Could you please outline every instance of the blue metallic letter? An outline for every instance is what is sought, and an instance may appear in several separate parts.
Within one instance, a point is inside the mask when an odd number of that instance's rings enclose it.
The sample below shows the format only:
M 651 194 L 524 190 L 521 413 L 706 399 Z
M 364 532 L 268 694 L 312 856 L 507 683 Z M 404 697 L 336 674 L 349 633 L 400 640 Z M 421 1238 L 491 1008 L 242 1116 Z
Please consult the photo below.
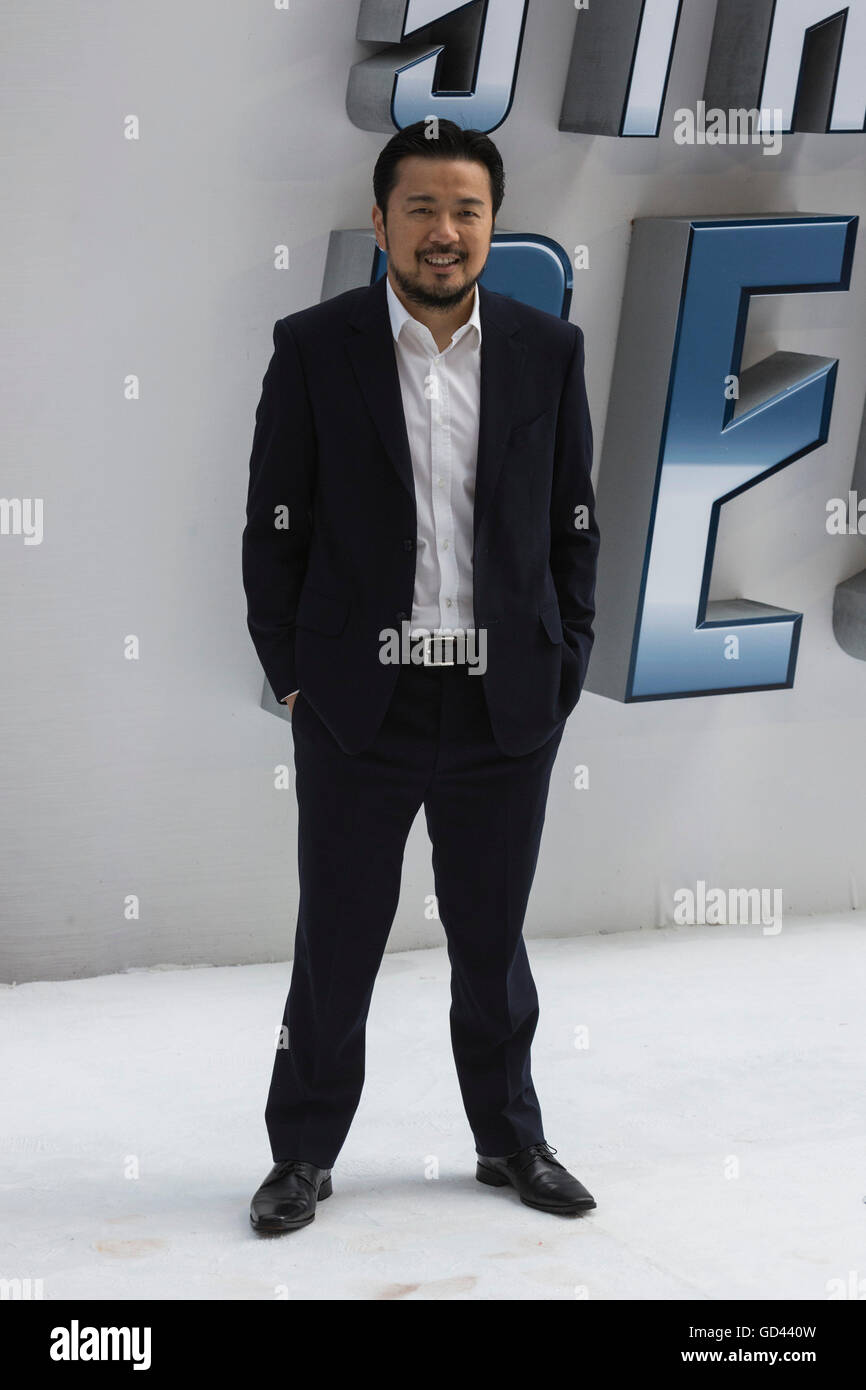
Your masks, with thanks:
M 615 136 L 657 137 L 683 0 L 591 0 L 588 9 L 577 13 L 573 46 L 559 123 L 559 130 Z
M 586 688 L 625 702 L 792 686 L 801 614 L 742 599 L 707 602 L 720 506 L 827 440 L 837 360 L 780 351 L 746 371 L 740 371 L 750 295 L 848 289 L 857 221 L 853 216 L 774 216 L 721 219 L 641 219 L 635 225 L 597 498 L 602 537 L 597 592 L 598 624 Z M 730 381 L 739 381 L 739 399 L 728 399 Z
M 866 0 L 851 0 L 847 5 L 835 0 L 719 0 L 705 85 L 705 99 L 708 107 L 755 108 L 765 113 L 761 128 L 766 128 L 775 108 L 783 111 L 781 131 L 863 132 L 866 115 L 863 74 L 863 55 L 866 44 Z
M 491 132 L 504 122 L 512 104 L 528 0 L 484 0 L 480 5 L 444 0 L 362 0 L 356 35 L 360 41 L 394 45 L 351 67 L 346 104 L 349 119 L 360 128 L 392 133 L 419 120 L 446 117 L 462 127 Z

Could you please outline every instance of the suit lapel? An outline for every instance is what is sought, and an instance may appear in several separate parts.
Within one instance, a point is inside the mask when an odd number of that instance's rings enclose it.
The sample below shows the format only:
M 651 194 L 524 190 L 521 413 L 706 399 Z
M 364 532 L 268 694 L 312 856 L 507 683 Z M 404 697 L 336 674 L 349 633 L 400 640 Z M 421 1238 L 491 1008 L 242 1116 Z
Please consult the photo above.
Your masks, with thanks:
M 514 404 L 519 397 L 527 349 L 507 298 L 492 293 L 479 284 L 481 331 L 480 411 L 474 511 L 474 537 L 478 534 L 480 523 L 496 487 L 513 416 Z M 358 384 L 387 454 L 415 505 L 414 478 L 386 294 L 386 279 L 384 275 L 371 286 L 349 319 L 346 346 Z
M 474 537 L 478 535 L 480 523 L 497 484 L 516 403 L 520 398 L 526 354 L 526 345 L 506 297 L 492 294 L 479 285 L 482 333 L 481 356 L 480 421 L 474 516 Z
M 382 277 L 371 286 L 360 300 L 349 319 L 346 346 L 358 384 L 386 451 L 414 503 L 414 477 L 404 416 L 395 349 L 386 299 L 386 276 Z

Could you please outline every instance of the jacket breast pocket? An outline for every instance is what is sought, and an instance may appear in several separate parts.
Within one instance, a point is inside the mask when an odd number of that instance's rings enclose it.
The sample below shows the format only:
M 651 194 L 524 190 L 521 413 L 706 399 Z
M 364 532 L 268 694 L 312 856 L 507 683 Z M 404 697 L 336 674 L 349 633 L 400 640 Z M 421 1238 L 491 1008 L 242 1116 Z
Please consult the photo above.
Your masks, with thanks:
M 554 409 L 550 408 L 540 413 L 529 420 L 519 423 L 512 428 L 509 438 L 510 443 L 519 443 L 528 438 L 538 431 L 543 431 L 543 427 L 548 427 L 552 425 L 554 417 Z
M 560 644 L 563 640 L 563 632 L 558 601 L 554 600 L 542 606 L 539 610 L 540 619 L 551 641 Z
M 345 626 L 350 606 L 350 600 L 321 593 L 305 585 L 301 593 L 296 612 L 296 627 L 310 628 L 327 635 L 335 636 L 340 634 Z

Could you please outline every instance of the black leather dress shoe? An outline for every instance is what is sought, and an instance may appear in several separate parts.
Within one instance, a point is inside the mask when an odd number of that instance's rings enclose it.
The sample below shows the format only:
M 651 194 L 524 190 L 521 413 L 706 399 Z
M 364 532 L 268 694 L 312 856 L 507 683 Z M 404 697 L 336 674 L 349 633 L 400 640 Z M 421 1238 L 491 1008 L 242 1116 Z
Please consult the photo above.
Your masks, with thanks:
M 586 1188 L 552 1157 L 556 1151 L 543 1141 L 505 1157 L 490 1157 L 478 1155 L 476 1177 L 479 1182 L 496 1187 L 511 1185 L 518 1191 L 521 1201 L 528 1206 L 553 1213 L 573 1215 L 595 1208 L 597 1204 Z
M 255 1230 L 267 1234 L 278 1234 L 299 1228 L 312 1222 L 315 1216 L 317 1202 L 332 1195 L 331 1169 L 322 1169 L 301 1160 L 287 1160 L 276 1163 L 251 1200 L 250 1219 Z

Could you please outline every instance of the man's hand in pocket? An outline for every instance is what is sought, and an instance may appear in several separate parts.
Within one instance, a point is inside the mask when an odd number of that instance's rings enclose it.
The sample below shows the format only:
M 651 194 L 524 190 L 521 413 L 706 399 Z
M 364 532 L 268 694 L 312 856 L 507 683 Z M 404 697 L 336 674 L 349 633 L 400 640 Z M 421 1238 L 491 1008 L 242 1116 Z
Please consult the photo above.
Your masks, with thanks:
M 298 692 L 296 691 L 291 695 L 284 698 L 283 703 L 287 704 L 291 714 Z

